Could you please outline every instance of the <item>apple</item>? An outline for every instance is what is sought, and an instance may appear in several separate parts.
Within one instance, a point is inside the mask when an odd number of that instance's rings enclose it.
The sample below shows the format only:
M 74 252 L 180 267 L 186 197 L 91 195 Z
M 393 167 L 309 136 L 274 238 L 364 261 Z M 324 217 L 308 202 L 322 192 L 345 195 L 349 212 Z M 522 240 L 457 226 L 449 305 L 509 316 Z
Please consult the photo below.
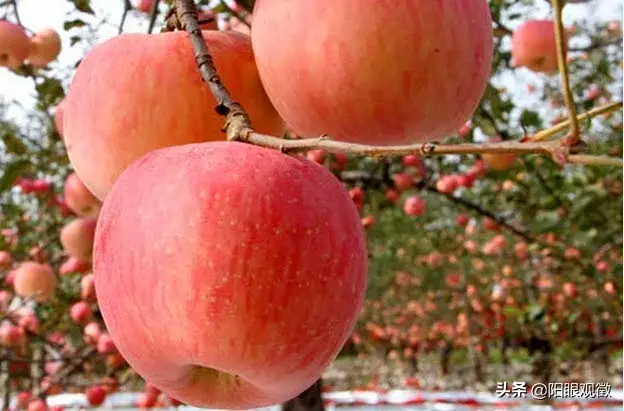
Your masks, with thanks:
M 406 173 L 397 173 L 392 176 L 392 179 L 395 185 L 395 188 L 400 191 L 403 191 L 408 189 L 411 188 L 413 180 L 412 176 Z
M 126 34 L 115 37 L 97 46 L 86 55 L 76 72 L 64 102 L 63 123 L 64 139 L 72 165 L 82 181 L 97 198 L 103 199 L 121 172 L 140 156 L 155 149 L 169 146 L 226 139 L 222 129 L 225 120 L 215 112 L 216 103 L 209 88 L 202 81 L 187 32 L 180 31 L 152 35 Z M 258 76 L 249 37 L 235 32 L 211 31 L 202 32 L 221 79 L 231 94 L 248 111 L 254 129 L 262 134 L 283 135 L 284 124 L 268 99 Z
M 151 408 L 155 406 L 157 402 L 158 398 L 158 395 L 154 395 L 149 393 L 144 393 L 139 394 L 136 401 L 136 406 L 139 408 Z
M 426 209 L 426 204 L 425 200 L 420 197 L 416 196 L 410 196 L 405 200 L 403 208 L 405 213 L 409 216 L 419 216 L 425 213 Z
M 549 74 L 553 73 L 558 70 L 557 55 L 557 47 L 556 43 L 554 22 L 551 20 L 527 20 L 513 32 L 511 49 L 512 57 L 512 65 L 519 67 L 525 67 L 533 71 Z
M 98 322 L 90 322 L 85 326 L 83 330 L 85 342 L 89 344 L 97 344 L 99 339 L 102 334 L 102 330 Z
M 56 30 L 50 28 L 46 28 L 34 34 L 34 36 L 30 39 L 31 43 L 30 51 L 27 57 L 28 60 L 33 67 L 41 68 L 46 66 L 57 58 L 61 50 L 62 45 L 60 36 Z
M 6 251 L 0 251 L 0 270 L 4 270 L 9 268 L 13 265 L 13 261 L 12 257 L 10 253 Z
M 91 261 L 94 237 L 97 220 L 92 218 L 77 218 L 68 223 L 61 229 L 60 236 L 60 241 L 63 248 L 69 255 L 83 261 Z
M 25 330 L 33 333 L 37 333 L 39 329 L 40 324 L 38 319 L 34 313 L 29 311 L 19 317 L 18 326 Z
M 89 190 L 80 179 L 76 173 L 71 173 L 65 181 L 64 190 L 64 201 L 71 210 L 79 216 L 84 217 L 91 217 L 95 218 L 99 213 L 101 207 L 101 203 Z
M 30 261 L 21 263 L 14 272 L 13 286 L 16 294 L 26 298 L 32 298 L 39 302 L 43 302 L 49 299 L 54 295 L 57 283 L 56 277 L 50 265 Z
M 452 194 L 458 187 L 458 181 L 454 175 L 442 175 L 436 182 L 436 189 L 441 193 Z
M 190 405 L 211 408 L 248 409 L 280 403 L 296 396 L 317 380 L 351 334 L 362 306 L 366 286 L 367 254 L 364 232 L 357 209 L 342 184 L 327 169 L 300 156 L 290 156 L 254 145 L 231 142 L 216 142 L 163 148 L 146 154 L 123 173 L 107 196 L 98 223 L 94 253 L 94 269 L 97 299 L 105 324 L 121 355 L 140 376 L 166 393 Z
M 86 390 L 85 395 L 88 402 L 91 406 L 98 406 L 104 403 L 107 393 L 103 387 L 99 385 L 94 386 L 90 387 Z
M 31 45 L 30 40 L 22 27 L 6 20 L 0 20 L 0 67 L 7 67 L 11 69 L 15 69 L 19 68 L 26 58 L 30 50 Z
M 21 391 L 16 395 L 17 408 L 22 409 L 26 408 L 28 404 L 32 397 L 32 394 L 28 391 Z
M 32 401 L 28 404 L 27 411 L 48 411 L 48 406 L 45 400 L 39 399 L 37 399 Z
M 112 354 L 117 353 L 117 348 L 114 342 L 111 337 L 108 333 L 102 332 L 97 339 L 97 343 L 96 347 L 98 352 L 102 354 Z
M 93 274 L 88 274 L 81 278 L 81 298 L 86 301 L 96 301 L 95 288 L 95 280 Z
M 304 137 L 315 137 L 325 134 L 336 140 L 370 144 L 389 145 L 433 141 L 453 134 L 470 119 L 484 92 L 491 72 L 493 34 L 489 8 L 486 0 L 404 1 L 399 2 L 350 0 L 344 1 L 326 0 L 306 1 L 256 0 L 253 14 L 252 40 L 260 77 L 273 104 L 293 131 Z
M 0 326 L 0 344 L 8 347 L 12 347 L 19 346 L 25 342 L 25 333 L 23 329 L 8 322 L 3 322 Z
M 70 311 L 70 316 L 76 324 L 82 324 L 88 321 L 93 317 L 93 313 L 88 303 L 84 302 L 85 301 L 81 301 L 71 306 Z
M 515 163 L 517 155 L 512 153 L 506 154 L 495 154 L 485 153 L 480 155 L 484 161 L 487 164 L 487 168 L 492 170 L 503 171 L 508 169 L 512 167 Z
M 59 273 L 63 275 L 73 273 L 84 273 L 90 270 L 91 264 L 86 261 L 80 260 L 74 257 L 69 257 L 62 263 L 59 269 Z
M 136 6 L 137 10 L 142 12 L 144 13 L 148 13 L 151 11 L 154 1 L 155 0 L 139 0 Z

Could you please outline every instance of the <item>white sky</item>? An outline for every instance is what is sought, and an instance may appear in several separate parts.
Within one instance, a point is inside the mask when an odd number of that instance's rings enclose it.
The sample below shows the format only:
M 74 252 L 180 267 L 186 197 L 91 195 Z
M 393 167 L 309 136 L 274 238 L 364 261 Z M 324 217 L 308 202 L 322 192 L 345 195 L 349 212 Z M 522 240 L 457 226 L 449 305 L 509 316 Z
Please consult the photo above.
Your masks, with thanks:
M 48 27 L 54 28 L 61 34 L 64 46 L 58 62 L 51 64 L 52 72 L 67 73 L 67 69 L 82 57 L 89 47 L 89 43 L 79 43 L 73 47 L 69 47 L 70 34 L 61 28 L 74 8 L 67 0 L 19 0 L 19 11 L 22 23 L 29 30 L 36 31 Z M 0 99 L 19 102 L 19 104 L 12 104 L 8 111 L 11 117 L 20 118 L 34 103 L 33 81 L 15 75 L 5 69 L 0 68 Z M 624 0 L 591 0 L 585 4 L 569 4 L 564 11 L 565 24 L 569 25 L 582 19 L 609 21 L 614 20 L 622 20 L 622 11 L 624 7 Z M 91 0 L 98 20 L 107 20 L 101 27 L 96 37 L 100 42 L 116 35 L 123 8 L 123 0 Z M 526 83 L 539 84 L 544 80 L 540 76 L 521 69 L 505 75 L 500 81 L 511 93 L 526 95 Z M 126 23 L 126 32 L 145 32 L 147 28 L 147 16 L 135 12 L 131 12 Z M 543 4 L 534 17 L 546 18 L 551 14 L 547 2 L 543 0 Z M 526 107 L 535 106 L 536 101 L 523 97 L 521 104 Z M 88 22 L 99 21 L 83 14 L 82 19 Z M 8 18 L 14 21 L 13 16 L 9 13 Z M 71 19 L 78 17 L 73 13 Z M 65 79 L 65 86 L 69 79 Z

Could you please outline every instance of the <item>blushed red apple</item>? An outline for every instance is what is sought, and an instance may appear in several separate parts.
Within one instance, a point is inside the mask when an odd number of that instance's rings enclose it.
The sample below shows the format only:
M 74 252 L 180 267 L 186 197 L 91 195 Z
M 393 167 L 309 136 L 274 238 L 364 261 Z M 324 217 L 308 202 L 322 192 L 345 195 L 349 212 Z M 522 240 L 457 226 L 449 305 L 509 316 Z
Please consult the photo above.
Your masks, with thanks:
M 68 223 L 61 229 L 60 236 L 60 241 L 63 248 L 70 256 L 83 261 L 91 261 L 96 224 L 97 220 L 90 218 L 77 218 Z
M 27 57 L 28 60 L 34 67 L 41 68 L 46 66 L 57 58 L 61 50 L 62 45 L 60 36 L 56 30 L 50 28 L 46 28 L 34 34 L 34 36 L 30 39 L 31 43 L 30 51 Z
M 13 69 L 17 69 L 25 60 L 30 50 L 31 44 L 29 39 L 23 27 L 6 20 L 0 20 L 0 67 L 7 67 Z
M 224 119 L 215 112 L 216 103 L 209 88 L 203 83 L 196 62 L 187 32 L 179 31 L 152 35 L 128 34 L 115 37 L 97 46 L 86 55 L 76 72 L 63 105 L 63 125 L 64 139 L 71 162 L 78 176 L 96 197 L 103 199 L 120 173 L 140 156 L 155 149 L 169 146 L 226 139 L 222 130 Z M 285 126 L 265 94 L 257 72 L 249 37 L 236 32 L 222 32 L 210 30 L 203 33 L 221 79 L 232 95 L 248 111 L 254 130 L 280 136 Z
M 48 300 L 54 295 L 57 282 L 56 277 L 51 267 L 47 264 L 42 264 L 28 261 L 21 264 L 15 269 L 13 283 L 15 293 L 23 297 L 32 298 L 41 302 Z
M 512 57 L 512 64 L 517 67 L 525 67 L 533 71 L 551 74 L 555 72 L 558 68 L 557 57 L 557 49 L 554 24 L 553 20 L 527 20 L 513 32 L 511 49 Z
M 361 308 L 366 286 L 367 256 L 364 233 L 356 207 L 343 186 L 326 168 L 305 159 L 243 143 L 217 142 L 164 148 L 143 156 L 123 173 L 106 199 L 99 218 L 94 253 L 94 268 L 97 298 L 106 326 L 120 353 L 138 374 L 167 394 L 190 405 L 213 408 L 246 409 L 280 403 L 297 395 L 317 380 L 326 366 L 332 361 L 352 331 Z
M 64 187 L 64 201 L 71 210 L 79 216 L 84 217 L 97 217 L 101 207 L 101 203 L 89 190 L 80 179 L 76 173 L 72 173 L 66 179 Z
M 294 132 L 304 137 L 317 137 L 326 133 L 335 140 L 386 145 L 432 141 L 454 134 L 471 117 L 483 94 L 490 74 L 493 48 L 493 32 L 487 0 L 403 1 L 333 0 L 300 1 L 256 0 L 254 8 L 251 35 L 259 73 L 268 95 L 279 113 Z

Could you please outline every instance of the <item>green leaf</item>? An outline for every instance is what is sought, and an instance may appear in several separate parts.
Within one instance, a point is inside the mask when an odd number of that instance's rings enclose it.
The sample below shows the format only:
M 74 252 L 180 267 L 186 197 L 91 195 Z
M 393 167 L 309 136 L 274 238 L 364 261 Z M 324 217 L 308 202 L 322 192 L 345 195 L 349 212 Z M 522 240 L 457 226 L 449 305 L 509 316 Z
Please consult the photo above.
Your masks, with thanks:
M 90 0 L 70 0 L 71 3 L 73 3 L 77 10 L 90 14 L 94 14 L 94 12 L 90 5 Z
M 64 22 L 63 28 L 67 31 L 73 28 L 77 28 L 85 26 L 86 24 L 83 20 L 77 19 L 73 20 Z
M 8 153 L 20 155 L 26 154 L 28 152 L 28 148 L 20 138 L 14 133 L 10 131 L 4 131 L 1 137 L 5 147 Z

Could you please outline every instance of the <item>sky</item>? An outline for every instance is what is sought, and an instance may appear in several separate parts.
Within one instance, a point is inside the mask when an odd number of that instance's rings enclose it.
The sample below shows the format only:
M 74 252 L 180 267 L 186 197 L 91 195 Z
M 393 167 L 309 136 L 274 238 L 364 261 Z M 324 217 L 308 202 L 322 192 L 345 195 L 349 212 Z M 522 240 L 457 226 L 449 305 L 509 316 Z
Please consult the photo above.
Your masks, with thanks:
M 73 7 L 67 0 L 18 0 L 21 22 L 27 29 L 35 32 L 48 27 L 54 28 L 62 35 L 63 49 L 57 62 L 51 64 L 51 73 L 70 72 L 66 69 L 73 66 L 93 44 L 86 42 L 69 47 L 71 34 L 62 29 L 64 20 L 79 17 L 72 13 Z M 19 119 L 34 103 L 34 92 L 32 80 L 19 77 L 0 67 L 0 99 L 10 102 L 14 101 L 20 104 L 10 104 L 8 116 Z M 569 4 L 564 11 L 564 24 L 569 25 L 581 19 L 608 21 L 613 20 L 622 20 L 622 11 L 624 7 L 624 0 L 592 0 L 582 4 Z M 92 0 L 92 5 L 96 12 L 97 20 L 86 16 L 85 21 L 104 21 L 94 38 L 101 42 L 117 34 L 117 27 L 123 11 L 123 0 Z M 544 79 L 538 75 L 522 69 L 507 74 L 496 81 L 506 88 L 513 94 L 522 95 L 521 105 L 528 107 L 535 106 L 536 101 L 526 94 L 526 87 L 529 83 L 539 85 Z M 147 18 L 134 10 L 129 16 L 125 28 L 125 32 L 147 32 Z M 543 1 L 542 6 L 532 18 L 547 18 L 551 14 L 547 1 Z M 9 13 L 8 18 L 14 21 L 14 16 Z M 65 87 L 70 79 L 66 78 Z

